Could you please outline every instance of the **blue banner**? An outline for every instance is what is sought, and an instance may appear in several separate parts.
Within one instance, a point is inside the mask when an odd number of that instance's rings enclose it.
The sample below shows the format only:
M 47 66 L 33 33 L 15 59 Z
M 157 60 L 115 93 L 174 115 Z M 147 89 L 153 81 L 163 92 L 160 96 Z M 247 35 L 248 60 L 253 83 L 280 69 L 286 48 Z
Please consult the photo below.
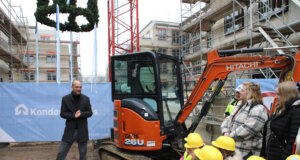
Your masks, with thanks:
M 1 108 L 0 117 L 0 142 L 22 142 L 45 141 L 60 141 L 65 127 L 65 120 L 60 117 L 61 98 L 65 95 L 71 93 L 71 84 L 67 83 L 58 84 L 54 83 L 42 83 L 38 84 L 30 83 L 0 83 L 0 104 Z M 102 84 L 82 84 L 82 93 L 89 96 L 93 112 L 93 116 L 88 119 L 89 135 L 90 139 L 98 139 L 110 137 L 110 129 L 113 125 L 113 104 L 111 98 L 111 87 L 110 83 L 104 83 Z

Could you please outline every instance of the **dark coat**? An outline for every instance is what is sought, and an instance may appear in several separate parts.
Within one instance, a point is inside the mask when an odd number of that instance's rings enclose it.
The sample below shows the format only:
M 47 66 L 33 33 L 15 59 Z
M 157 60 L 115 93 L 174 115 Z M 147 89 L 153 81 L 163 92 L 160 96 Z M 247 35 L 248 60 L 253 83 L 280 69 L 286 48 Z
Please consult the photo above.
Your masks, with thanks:
M 76 129 L 76 123 L 78 127 L 78 142 L 87 142 L 89 138 L 88 131 L 88 125 L 87 118 L 92 116 L 93 112 L 92 113 L 89 97 L 85 96 L 87 95 L 81 94 L 81 95 L 77 103 L 77 105 L 71 93 L 62 98 L 61 109 L 61 111 L 60 116 L 65 119 L 66 119 L 64 133 L 62 139 L 62 141 L 67 142 L 72 142 L 75 129 Z M 79 118 L 75 119 L 75 114 L 77 110 L 77 108 L 79 108 L 81 112 L 81 114 Z
M 285 106 L 286 106 L 286 110 L 282 113 L 273 117 L 270 118 L 270 127 L 271 133 L 267 142 L 266 155 L 268 160 L 285 160 L 288 156 L 292 154 L 292 150 L 295 140 L 300 124 L 300 99 L 297 98 L 297 99 L 287 102 Z

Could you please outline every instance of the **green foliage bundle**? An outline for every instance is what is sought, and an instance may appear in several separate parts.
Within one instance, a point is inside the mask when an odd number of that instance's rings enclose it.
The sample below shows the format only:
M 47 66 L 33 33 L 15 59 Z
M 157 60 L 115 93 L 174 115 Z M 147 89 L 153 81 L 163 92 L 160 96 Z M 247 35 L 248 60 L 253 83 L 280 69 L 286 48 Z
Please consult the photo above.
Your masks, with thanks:
M 53 20 L 49 19 L 48 15 L 49 16 L 56 13 L 56 4 L 60 5 L 59 6 L 59 12 L 62 13 L 69 14 L 68 19 L 68 21 L 64 23 L 65 24 L 60 23 L 60 30 L 63 31 L 85 32 L 89 32 L 89 31 L 93 30 L 95 24 L 98 25 L 99 19 L 99 13 L 98 9 L 97 0 L 88 0 L 87 4 L 87 8 L 76 7 L 77 0 L 70 0 L 70 4 L 68 5 L 66 4 L 67 0 L 53 0 L 53 5 L 49 5 L 49 0 L 37 0 L 37 7 L 36 11 L 34 15 L 35 15 L 37 21 L 45 25 L 56 28 L 56 22 Z M 84 25 L 79 26 L 76 21 L 76 17 L 81 15 L 85 17 L 87 19 L 88 23 Z

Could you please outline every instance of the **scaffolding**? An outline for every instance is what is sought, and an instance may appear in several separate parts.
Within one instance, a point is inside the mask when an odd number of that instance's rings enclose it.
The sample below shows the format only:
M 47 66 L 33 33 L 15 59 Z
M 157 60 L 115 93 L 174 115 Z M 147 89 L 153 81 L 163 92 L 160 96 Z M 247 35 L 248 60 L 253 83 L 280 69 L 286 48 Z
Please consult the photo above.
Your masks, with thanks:
M 27 49 L 28 34 L 27 29 L 28 23 L 27 18 L 23 16 L 23 12 L 21 6 L 15 6 L 11 5 L 11 0 L 0 0 L 0 33 L 0 59 L 9 64 L 9 72 L 8 76 L 9 81 L 14 81 L 14 75 L 20 74 L 19 72 L 23 70 L 23 69 L 29 65 L 23 62 L 23 57 L 22 50 Z
M 228 0 L 224 1 L 210 0 L 203 1 L 199 0 L 181 0 L 181 23 L 180 27 L 181 47 L 181 55 L 187 63 L 186 75 L 190 81 L 194 81 L 193 77 L 198 78 L 206 64 L 206 54 L 213 49 L 228 49 L 260 47 L 264 46 L 268 47 L 289 46 L 293 45 L 290 40 L 300 39 L 299 33 L 300 27 L 300 18 L 296 17 L 299 7 L 296 5 L 289 5 L 294 1 L 282 0 L 256 0 L 251 1 L 247 0 Z M 293 53 L 297 52 L 297 49 L 292 49 L 287 53 Z M 278 54 L 283 54 L 283 50 L 278 50 Z M 271 74 L 268 76 L 264 73 L 266 78 L 270 78 Z M 250 73 L 250 77 L 252 77 L 254 73 Z

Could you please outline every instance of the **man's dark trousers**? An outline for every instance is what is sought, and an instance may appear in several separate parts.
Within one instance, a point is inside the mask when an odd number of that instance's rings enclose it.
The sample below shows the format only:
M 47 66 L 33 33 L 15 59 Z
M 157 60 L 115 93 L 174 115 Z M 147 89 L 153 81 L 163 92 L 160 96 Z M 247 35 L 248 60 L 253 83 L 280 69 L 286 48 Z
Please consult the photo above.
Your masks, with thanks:
M 65 160 L 66 156 L 67 156 L 68 152 L 72 145 L 74 141 L 76 141 L 78 137 L 78 130 L 75 130 L 73 137 L 73 141 L 71 142 L 67 142 L 61 141 L 59 147 L 58 153 L 57 155 L 57 159 L 55 160 Z M 87 146 L 87 142 L 78 142 L 78 146 L 80 158 L 80 160 L 86 160 Z

